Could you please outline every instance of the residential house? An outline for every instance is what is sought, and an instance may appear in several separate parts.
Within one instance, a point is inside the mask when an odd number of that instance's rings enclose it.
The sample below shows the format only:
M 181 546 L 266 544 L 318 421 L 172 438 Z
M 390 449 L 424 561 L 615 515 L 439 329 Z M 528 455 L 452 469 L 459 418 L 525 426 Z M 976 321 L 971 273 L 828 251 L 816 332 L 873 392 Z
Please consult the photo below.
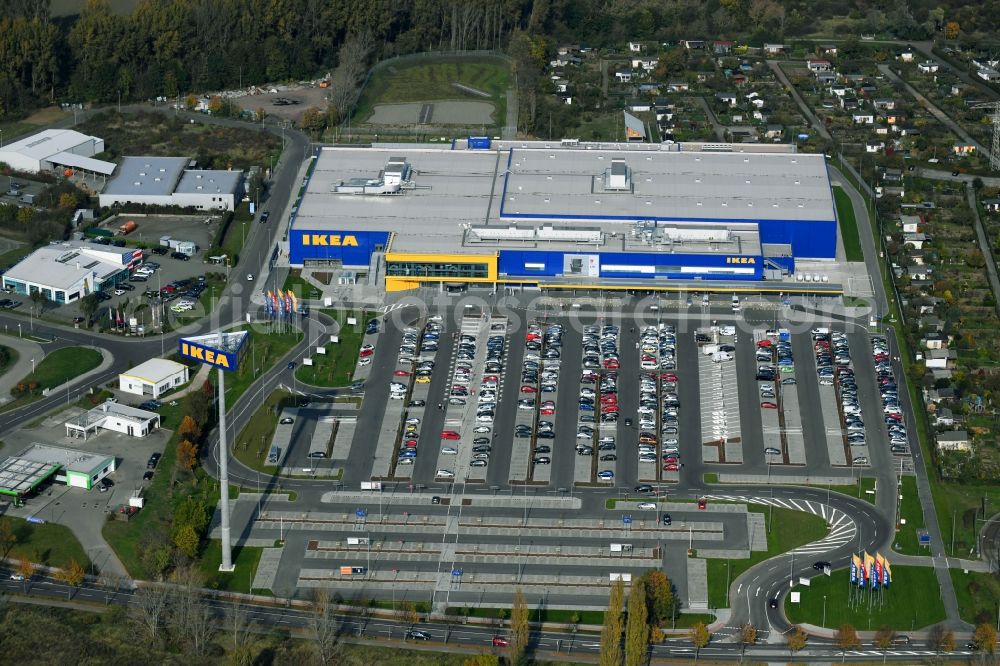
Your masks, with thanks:
M 761 123 L 767 123 L 770 116 L 771 111 L 768 107 L 763 107 L 758 109 L 753 110 L 751 116 L 756 120 Z
M 915 55 L 914 51 L 907 49 L 902 51 L 897 55 L 897 59 L 903 62 L 913 62 Z
M 763 109 L 766 105 L 766 101 L 762 98 L 758 97 L 749 100 L 754 107 L 758 109 Z
M 925 400 L 929 403 L 937 404 L 954 400 L 956 397 L 955 389 L 952 387 L 945 387 L 941 388 L 933 388 L 925 390 Z
M 917 280 L 924 281 L 932 279 L 932 268 L 928 266 L 908 266 L 906 272 L 912 282 L 913 281 Z
M 628 83 L 632 81 L 633 72 L 630 70 L 619 70 L 615 72 L 616 79 L 621 83 Z
M 946 336 L 940 333 L 928 333 L 922 338 L 921 343 L 922 346 L 927 349 L 940 349 L 947 348 L 948 340 Z
M 967 451 L 971 448 L 968 433 L 963 430 L 952 430 L 938 433 L 937 438 L 937 446 L 939 451 Z
M 910 246 L 917 250 L 922 250 L 924 242 L 926 241 L 926 235 L 923 233 L 915 232 L 903 233 L 903 242 L 904 246 Z
M 962 142 L 956 142 L 952 147 L 952 153 L 959 156 L 964 156 L 973 154 L 976 150 L 976 146 L 970 143 Z
M 652 110 L 651 102 L 647 99 L 632 99 L 627 102 L 627 107 L 629 111 L 636 112 L 648 112 Z
M 880 110 L 894 110 L 896 107 L 896 100 L 889 98 L 880 98 L 872 100 L 873 105 L 875 109 Z
M 735 143 L 753 143 L 759 140 L 757 129 L 752 126 L 740 125 L 742 126 L 731 126 L 726 128 L 726 134 L 730 142 Z
M 649 72 L 656 68 L 659 59 L 655 57 L 648 57 L 646 58 L 632 58 L 631 63 L 633 69 L 641 69 L 647 72 Z
M 567 94 L 562 94 L 564 95 L 559 95 L 565 105 L 572 105 L 572 96 Z
M 628 44 L 629 51 L 632 52 L 637 53 L 642 51 L 643 47 L 642 43 L 633 41 L 630 41 Z
M 858 73 L 848 73 L 840 75 L 846 84 L 853 86 L 858 86 L 864 83 L 866 78 L 864 74 Z
M 738 102 L 738 95 L 735 93 L 717 93 L 716 97 L 718 100 L 727 104 L 731 107 L 735 107 Z
M 807 68 L 812 72 L 826 72 L 832 70 L 832 64 L 829 60 L 821 59 L 811 59 L 807 61 Z
M 783 44 L 764 44 L 763 51 L 766 55 L 773 56 L 786 55 L 790 48 Z
M 985 210 L 992 212 L 1000 212 L 1000 197 L 995 197 L 982 200 L 982 204 Z
M 705 48 L 705 40 L 681 40 L 681 44 L 688 50 L 700 50 Z
M 741 86 L 746 84 L 748 80 L 746 76 L 741 73 L 738 72 L 729 74 L 729 79 L 734 85 Z
M 977 75 L 985 81 L 989 82 L 1000 81 L 1000 73 L 996 69 L 990 68 L 982 68 L 977 70 Z
M 919 229 L 919 226 L 922 222 L 921 218 L 916 215 L 900 215 L 899 218 L 900 224 L 904 233 L 917 233 Z
M 580 65 L 583 61 L 581 57 L 571 54 L 559 54 L 556 58 L 549 63 L 550 67 L 555 68 L 560 68 L 572 65 Z
M 923 250 L 919 250 L 913 249 L 908 252 L 908 256 L 914 265 L 918 265 L 921 266 L 926 265 L 925 254 Z
M 934 419 L 933 423 L 935 427 L 945 426 L 949 427 L 955 425 L 954 411 L 947 407 L 941 407 L 935 411 Z
M 840 102 L 841 106 L 845 111 L 852 110 L 859 108 L 859 102 L 856 97 L 848 96 L 844 96 L 840 98 Z
M 688 82 L 678 81 L 668 83 L 667 88 L 669 92 L 688 92 L 690 88 Z
M 951 85 L 950 94 L 957 97 L 963 95 L 967 88 L 964 84 L 956 83 Z
M 931 61 L 926 61 L 918 64 L 918 69 L 921 73 L 930 74 L 938 72 L 939 66 L 937 62 Z
M 935 315 L 927 315 L 920 317 L 918 324 L 920 328 L 926 329 L 939 332 L 943 330 L 944 323 L 940 318 Z
M 847 95 L 850 89 L 845 86 L 841 85 L 834 85 L 830 87 L 830 92 L 837 97 L 841 98 Z
M 817 45 L 815 50 L 816 54 L 820 57 L 833 57 L 837 56 L 838 52 L 838 46 L 830 44 L 825 45 Z
M 875 131 L 876 135 L 887 136 L 889 132 L 889 128 L 882 126 L 876 126 Z
M 854 124 L 865 124 L 869 125 L 874 124 L 874 114 L 867 112 L 857 112 L 853 114 L 853 120 Z
M 885 168 L 879 167 L 882 178 L 885 182 L 901 182 L 902 180 L 903 173 L 901 169 L 891 168 Z
M 871 153 L 878 153 L 883 150 L 885 146 L 884 142 L 876 142 L 870 141 L 866 143 L 866 152 Z
M 764 138 L 774 141 L 779 141 L 783 138 L 784 132 L 784 127 L 780 124 L 768 124 L 765 129 L 764 134 Z
M 899 131 L 901 136 L 917 136 L 921 134 L 920 130 L 916 126 L 909 125 L 905 126 L 899 127 Z
M 826 85 L 833 84 L 837 79 L 837 75 L 832 72 L 820 72 L 815 75 L 818 85 Z
M 887 123 L 888 125 L 893 126 L 897 125 L 905 121 L 906 117 L 902 112 L 891 110 L 879 109 L 877 114 L 879 119 Z
M 671 122 L 674 114 L 674 105 L 667 103 L 663 98 L 654 100 L 654 110 L 658 123 L 662 121 Z
M 717 55 L 722 55 L 730 53 L 735 46 L 735 42 L 731 41 L 715 40 L 712 45 L 713 53 Z
M 639 119 L 627 112 L 623 112 L 626 138 L 628 142 L 642 142 L 646 140 L 646 135 L 645 124 Z
M 556 78 L 552 80 L 557 93 L 563 93 L 567 92 L 568 84 L 568 80 L 560 78 Z

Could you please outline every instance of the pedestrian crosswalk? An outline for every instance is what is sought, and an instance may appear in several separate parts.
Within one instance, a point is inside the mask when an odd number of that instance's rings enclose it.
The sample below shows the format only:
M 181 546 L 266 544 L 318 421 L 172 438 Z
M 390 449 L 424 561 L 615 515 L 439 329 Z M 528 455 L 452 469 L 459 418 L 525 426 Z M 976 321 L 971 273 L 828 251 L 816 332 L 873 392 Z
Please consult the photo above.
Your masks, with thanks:
M 854 520 L 844 512 L 820 502 L 766 497 L 754 497 L 730 495 L 707 495 L 704 499 L 733 502 L 744 502 L 748 504 L 757 504 L 806 512 L 822 517 L 830 527 L 830 532 L 822 539 L 796 548 L 792 552 L 797 555 L 821 554 L 835 549 L 853 541 L 857 535 L 857 526 Z

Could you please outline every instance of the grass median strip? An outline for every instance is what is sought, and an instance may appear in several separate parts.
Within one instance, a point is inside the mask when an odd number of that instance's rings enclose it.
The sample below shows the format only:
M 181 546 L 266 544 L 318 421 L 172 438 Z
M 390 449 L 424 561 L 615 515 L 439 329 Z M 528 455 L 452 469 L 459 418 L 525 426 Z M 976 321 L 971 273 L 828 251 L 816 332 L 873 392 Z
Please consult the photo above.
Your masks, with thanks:
M 919 498 L 917 493 L 916 478 L 912 476 L 904 476 L 898 493 L 902 498 L 899 502 L 899 520 L 900 526 L 895 538 L 893 549 L 897 552 L 910 555 L 928 554 L 927 550 L 920 547 L 918 543 L 918 532 L 924 528 L 924 518 Z
M 767 536 L 767 551 L 751 551 L 750 557 L 745 559 L 707 559 L 707 567 L 709 595 L 708 601 L 711 608 L 722 608 L 727 606 L 727 580 L 730 582 L 754 565 L 803 545 L 824 538 L 828 532 L 826 522 L 820 517 L 810 513 L 774 507 L 770 520 L 770 531 Z M 769 508 L 753 506 L 751 512 L 762 513 L 768 522 Z
M 864 261 L 857 222 L 851 200 L 846 191 L 841 186 L 834 186 L 833 189 L 841 235 L 842 237 L 847 261 L 856 262 Z
M 61 385 L 99 366 L 103 357 L 98 350 L 82 347 L 65 347 L 55 351 L 38 360 L 33 372 L 24 377 L 10 391 L 15 400 L 3 406 L 0 411 L 5 411 L 26 405 L 42 398 L 44 391 Z
M 363 336 L 362 328 L 367 322 L 364 313 L 327 310 L 321 312 L 330 316 L 341 324 L 337 335 L 337 342 L 331 342 L 328 338 L 316 346 L 323 349 L 325 353 L 319 353 L 316 348 L 309 349 L 312 365 L 300 365 L 296 371 L 296 379 L 308 385 L 322 387 L 337 387 L 346 386 L 351 380 L 357 362 Z M 357 323 L 353 325 L 345 324 L 349 317 L 355 318 Z

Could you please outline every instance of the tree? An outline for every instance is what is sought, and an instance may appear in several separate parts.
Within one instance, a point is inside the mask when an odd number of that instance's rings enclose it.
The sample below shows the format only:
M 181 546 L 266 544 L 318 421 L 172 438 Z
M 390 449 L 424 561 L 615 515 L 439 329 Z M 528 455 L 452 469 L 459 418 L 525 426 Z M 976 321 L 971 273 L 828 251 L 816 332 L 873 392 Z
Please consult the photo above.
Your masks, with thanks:
M 334 663 L 339 649 L 338 639 L 339 631 L 334 605 L 328 590 L 324 588 L 319 588 L 315 590 L 312 604 L 310 606 L 309 631 L 314 641 L 314 646 L 320 662 L 323 666 Z
M 74 591 L 82 584 L 85 578 L 85 573 L 82 567 L 75 559 L 71 559 L 68 565 L 64 568 L 56 572 L 55 578 L 68 586 L 68 599 L 71 599 Z
M 517 589 L 514 594 L 511 612 L 510 635 L 510 643 L 509 647 L 510 663 L 514 666 L 524 663 L 526 650 L 529 638 L 528 610 L 524 595 L 521 589 Z
M 600 666 L 620 666 L 622 662 L 622 622 L 621 618 L 624 604 L 624 583 L 619 577 L 612 587 L 610 593 L 608 606 L 605 612 L 604 621 L 601 634 L 599 660 Z
M 99 303 L 95 293 L 91 293 L 80 300 L 80 307 L 81 311 L 86 318 L 88 328 L 92 323 L 95 315 L 99 306 Z
M 169 588 L 164 585 L 158 584 L 143 583 L 133 596 L 135 602 L 128 606 L 132 622 L 139 629 L 142 636 L 145 640 L 155 645 L 159 644 L 167 612 L 167 602 L 169 594 Z
M 711 639 L 711 635 L 706 625 L 702 622 L 698 622 L 689 630 L 689 637 L 696 650 L 696 663 L 701 649 L 708 645 Z
M 639 579 L 644 585 L 646 589 L 645 595 L 648 606 L 648 613 L 651 623 L 658 624 L 674 617 L 676 602 L 672 583 L 662 570 L 653 569 L 644 573 Z
M 885 662 L 886 651 L 891 647 L 896 636 L 896 632 L 887 626 L 881 626 L 876 632 L 873 643 L 874 643 L 875 647 L 883 651 L 884 660 Z
M 28 558 L 22 558 L 18 564 L 17 573 L 23 577 L 22 583 L 24 593 L 27 594 L 28 585 L 29 585 L 35 573 L 35 564 Z
M 401 604 L 400 611 L 401 609 L 401 615 L 410 630 L 419 620 L 419 616 L 415 605 L 412 601 L 408 601 Z
M 945 629 L 941 637 L 939 645 L 942 652 L 950 652 L 954 651 L 956 644 L 954 633 L 951 629 Z
M 252 666 L 255 656 L 255 644 L 256 622 L 251 619 L 246 606 L 240 602 L 239 598 L 234 597 L 226 613 L 225 627 L 229 635 L 228 656 L 228 662 L 234 666 Z
M 59 195 L 58 207 L 65 210 L 71 210 L 75 208 L 77 204 L 76 197 L 72 193 L 66 192 Z
M 996 651 L 997 635 L 996 631 L 991 624 L 983 623 L 976 627 L 973 637 L 973 642 L 977 651 L 992 654 Z
M 845 623 L 839 627 L 835 634 L 835 643 L 842 652 L 842 658 L 846 658 L 846 651 L 860 646 L 860 640 L 856 630 L 851 624 Z
M 197 461 L 197 454 L 198 450 L 196 445 L 192 442 L 186 439 L 182 439 L 177 446 L 177 463 L 180 469 L 187 471 L 193 470 Z
M 174 544 L 178 550 L 189 558 L 194 559 L 197 555 L 200 544 L 200 537 L 192 525 L 185 525 L 176 530 L 173 539 Z
M 2 558 L 6 558 L 17 541 L 17 538 L 10 519 L 3 516 L 0 520 L 0 553 L 2 553 Z
M 313 106 L 306 109 L 303 113 L 299 121 L 300 128 L 308 132 L 318 135 L 326 128 L 326 115 L 317 107 Z
M 954 40 L 957 39 L 960 33 L 960 24 L 955 21 L 950 21 L 945 24 L 944 29 L 945 37 L 950 40 Z
M 793 630 L 786 635 L 786 642 L 791 656 L 805 648 L 809 636 L 799 626 L 795 626 Z
M 211 114 L 215 115 L 219 114 L 223 107 L 223 103 L 222 98 L 216 95 L 211 97 L 208 104 L 208 108 Z
M 190 415 L 185 415 L 178 429 L 178 432 L 182 438 L 188 439 L 192 441 L 199 441 L 201 430 L 199 426 Z
M 486 653 L 481 653 L 468 658 L 463 662 L 463 666 L 501 666 L 500 656 Z
M 194 110 L 198 104 L 198 100 L 196 96 L 192 94 L 190 94 L 185 97 L 185 107 L 189 110 Z
M 753 624 L 748 622 L 739 628 L 739 632 L 738 639 L 741 646 L 741 659 L 746 650 L 747 647 L 755 644 L 757 640 L 757 631 Z
M 185 653 L 197 656 L 204 656 L 211 645 L 216 631 L 216 627 L 212 611 L 202 598 L 201 587 L 204 582 L 202 575 L 193 564 L 176 568 L 172 576 L 173 585 L 169 599 L 168 610 L 168 617 L 174 633 L 174 642 L 180 646 Z
M 628 608 L 625 643 L 625 666 L 641 666 L 646 659 L 649 647 L 649 635 L 648 612 L 645 586 L 641 581 L 637 581 L 632 585 L 628 601 Z
M 32 309 L 37 313 L 39 310 L 44 311 L 45 304 L 48 300 L 45 295 L 41 290 L 36 290 L 30 294 L 30 299 L 32 302 Z
M 109 570 L 99 572 L 98 584 L 105 592 L 105 602 L 107 606 L 120 589 L 123 580 L 122 577 Z

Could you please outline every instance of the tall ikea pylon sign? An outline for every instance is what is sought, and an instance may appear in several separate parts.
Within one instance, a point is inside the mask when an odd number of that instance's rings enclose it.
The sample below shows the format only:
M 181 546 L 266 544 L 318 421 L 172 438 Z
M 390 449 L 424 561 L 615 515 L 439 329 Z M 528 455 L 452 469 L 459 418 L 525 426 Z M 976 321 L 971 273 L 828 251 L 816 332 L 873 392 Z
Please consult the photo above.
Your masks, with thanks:
M 222 555 L 220 571 L 232 572 L 235 568 L 232 562 L 229 494 L 228 489 L 228 454 L 225 389 L 225 371 L 234 371 L 238 369 L 248 335 L 247 331 L 219 332 L 205 335 L 179 339 L 179 352 L 182 356 L 219 369 L 218 376 L 218 407 L 220 483 L 220 500 Z

